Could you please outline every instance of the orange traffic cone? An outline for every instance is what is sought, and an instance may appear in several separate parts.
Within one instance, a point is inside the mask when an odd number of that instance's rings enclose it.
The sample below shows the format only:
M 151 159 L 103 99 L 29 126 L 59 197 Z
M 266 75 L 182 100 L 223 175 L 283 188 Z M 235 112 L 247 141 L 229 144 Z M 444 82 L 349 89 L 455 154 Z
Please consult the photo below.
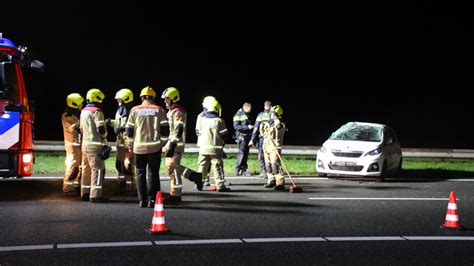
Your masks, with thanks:
M 456 196 L 455 192 L 451 191 L 447 211 L 446 215 L 445 222 L 442 226 L 446 228 L 456 229 L 460 229 L 461 228 L 458 215 L 456 200 Z
M 162 195 L 160 191 L 158 191 L 157 194 L 154 209 L 154 214 L 152 220 L 151 228 L 149 229 L 144 229 L 151 234 L 167 234 L 172 233 L 166 227 L 165 222 L 164 211 Z

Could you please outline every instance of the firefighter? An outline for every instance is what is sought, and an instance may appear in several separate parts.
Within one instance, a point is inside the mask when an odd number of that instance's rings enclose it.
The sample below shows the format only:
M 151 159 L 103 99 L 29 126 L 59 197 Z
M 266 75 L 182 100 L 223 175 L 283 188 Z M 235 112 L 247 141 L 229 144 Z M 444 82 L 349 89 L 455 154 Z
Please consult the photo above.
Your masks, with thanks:
M 84 99 L 79 93 L 72 93 L 67 96 L 66 101 L 66 108 L 61 117 L 63 129 L 65 150 L 66 150 L 66 156 L 65 163 L 66 167 L 63 180 L 63 192 L 69 195 L 74 196 L 80 194 L 81 164 L 81 147 L 80 124 L 80 112 L 83 106 Z
M 80 127 L 82 135 L 82 166 L 81 197 L 83 201 L 88 201 L 95 203 L 105 202 L 107 200 L 102 195 L 102 187 L 105 175 L 105 164 L 100 154 L 107 143 L 106 139 L 107 135 L 107 130 L 105 124 L 104 115 L 102 109 L 102 103 L 105 97 L 104 93 L 100 90 L 96 88 L 88 90 L 86 97 L 87 105 L 82 109 L 80 117 Z
M 128 138 L 130 150 L 134 152 L 136 169 L 136 184 L 139 203 L 140 207 L 147 207 L 154 208 L 156 196 L 160 188 L 159 172 L 161 160 L 161 152 L 163 144 L 162 135 L 168 131 L 168 123 L 166 114 L 160 106 L 156 105 L 154 101 L 156 94 L 153 88 L 147 86 L 141 90 L 140 96 L 142 104 L 132 108 L 126 125 L 126 133 Z
M 202 104 L 203 108 L 202 112 L 197 116 L 196 123 L 195 131 L 197 136 L 197 146 L 199 149 L 200 143 L 200 137 L 201 135 L 199 131 L 200 123 L 201 118 L 202 118 L 207 111 L 206 107 L 207 105 L 216 101 L 215 97 L 211 96 L 206 96 L 203 100 Z M 203 181 L 205 186 L 210 186 L 210 176 L 209 178 L 210 169 L 211 165 L 209 163 L 209 168 L 204 171 L 203 171 L 202 175 Z M 198 156 L 198 165 L 201 160 L 200 156 L 199 158 Z
M 281 163 L 279 158 L 279 154 L 281 157 L 281 150 L 283 142 L 283 139 L 286 129 L 285 123 L 281 119 L 283 112 L 282 106 L 276 105 L 270 110 L 270 119 L 266 122 L 262 122 L 260 125 L 260 134 L 264 136 L 263 149 L 265 158 L 266 170 L 268 181 L 264 188 L 274 188 L 274 190 L 285 190 L 285 181 L 281 171 Z
M 237 176 L 241 175 L 250 176 L 247 170 L 248 166 L 247 161 L 250 147 L 249 144 L 251 138 L 253 126 L 250 121 L 250 115 L 252 108 L 251 103 L 245 102 L 242 107 L 236 113 L 233 118 L 233 126 L 235 131 L 234 136 L 235 141 L 238 145 L 238 152 L 236 164 L 236 174 Z
M 124 88 L 116 92 L 115 99 L 117 100 L 118 106 L 114 120 L 108 120 L 116 135 L 116 164 L 118 187 L 117 194 L 122 194 L 128 191 L 136 191 L 134 167 L 135 167 L 135 161 L 133 152 L 129 148 L 128 143 L 125 139 L 125 129 L 128 117 L 133 104 L 133 93 L 129 88 Z
M 209 165 L 212 164 L 214 168 L 214 174 L 215 184 L 218 192 L 228 192 L 231 190 L 225 186 L 224 181 L 223 157 L 224 153 L 223 148 L 225 144 L 224 139 L 228 132 L 224 120 L 220 117 L 221 107 L 217 101 L 207 102 L 205 104 L 206 111 L 200 119 L 198 128 L 197 129 L 200 135 L 199 152 L 199 168 L 198 172 L 205 174 L 205 172 L 209 170 Z
M 259 177 L 263 178 L 267 178 L 265 162 L 264 154 L 263 149 L 263 137 L 260 133 L 259 127 L 262 122 L 267 122 L 270 118 L 270 111 L 272 107 L 272 103 L 268 100 L 264 102 L 264 111 L 260 112 L 257 117 L 256 120 L 250 142 L 249 141 L 249 146 L 254 146 L 255 144 L 258 150 L 258 159 L 261 171 Z
M 194 171 L 181 165 L 181 161 L 184 151 L 186 140 L 186 134 L 187 114 L 185 108 L 177 104 L 180 99 L 180 93 L 176 88 L 170 87 L 163 92 L 161 98 L 163 99 L 168 110 L 167 115 L 169 126 L 169 137 L 167 142 L 164 146 L 162 150 L 165 155 L 165 163 L 170 179 L 170 195 L 164 201 L 168 203 L 181 202 L 182 186 L 182 178 L 185 178 L 195 183 L 197 189 L 201 191 L 203 186 L 202 174 Z

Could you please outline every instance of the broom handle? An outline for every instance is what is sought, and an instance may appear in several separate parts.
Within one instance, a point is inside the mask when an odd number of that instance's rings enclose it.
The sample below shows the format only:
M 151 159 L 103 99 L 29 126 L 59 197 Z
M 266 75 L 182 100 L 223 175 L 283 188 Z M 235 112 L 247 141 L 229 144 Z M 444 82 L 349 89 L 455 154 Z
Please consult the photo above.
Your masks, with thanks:
M 283 160 L 276 146 L 275 140 L 271 137 L 269 132 L 267 131 L 265 131 L 265 135 L 264 136 L 268 139 L 270 139 L 275 149 L 277 150 L 276 153 L 281 163 L 281 164 L 288 175 L 293 185 L 293 187 L 296 187 L 296 185 L 291 175 L 286 166 L 286 165 Z

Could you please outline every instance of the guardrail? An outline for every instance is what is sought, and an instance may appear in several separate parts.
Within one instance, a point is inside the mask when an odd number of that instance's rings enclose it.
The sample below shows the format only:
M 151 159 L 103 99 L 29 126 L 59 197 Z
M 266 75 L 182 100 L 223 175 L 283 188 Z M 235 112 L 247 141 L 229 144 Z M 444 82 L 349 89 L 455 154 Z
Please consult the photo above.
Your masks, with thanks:
M 415 148 L 402 148 L 402 153 L 404 157 L 414 157 L 437 158 L 474 158 L 474 150 L 466 149 L 437 149 Z M 294 155 L 311 155 L 316 156 L 318 149 L 319 151 L 320 146 L 304 146 L 284 145 L 282 151 L 283 154 Z M 54 141 L 36 140 L 34 143 L 34 150 L 39 151 L 64 151 L 64 141 Z M 198 153 L 198 149 L 195 143 L 186 143 L 185 152 L 190 153 Z M 227 154 L 237 153 L 237 144 L 226 144 L 224 149 Z M 113 151 L 116 151 L 115 143 L 109 143 L 111 146 Z M 251 148 L 250 153 L 256 154 L 258 149 Z

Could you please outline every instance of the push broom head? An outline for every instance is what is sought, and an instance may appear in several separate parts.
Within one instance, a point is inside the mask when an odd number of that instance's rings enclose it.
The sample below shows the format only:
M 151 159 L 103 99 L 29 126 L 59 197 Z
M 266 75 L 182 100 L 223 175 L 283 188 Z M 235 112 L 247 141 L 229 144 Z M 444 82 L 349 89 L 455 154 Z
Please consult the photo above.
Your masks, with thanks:
M 291 188 L 290 186 L 289 192 L 292 193 L 299 193 L 303 192 L 302 188 L 301 187 L 293 186 Z

